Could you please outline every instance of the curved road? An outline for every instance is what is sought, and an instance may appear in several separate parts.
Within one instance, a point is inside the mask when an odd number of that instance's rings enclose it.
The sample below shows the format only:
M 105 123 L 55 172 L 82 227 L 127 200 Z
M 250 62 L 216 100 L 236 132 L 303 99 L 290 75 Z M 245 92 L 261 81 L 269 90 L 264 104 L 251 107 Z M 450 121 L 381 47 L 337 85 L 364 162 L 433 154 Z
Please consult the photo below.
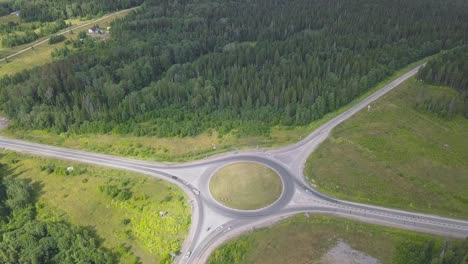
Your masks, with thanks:
M 204 263 L 215 248 L 228 239 L 250 230 L 267 225 L 294 214 L 306 212 L 326 214 L 350 218 L 371 223 L 447 236 L 464 238 L 468 236 L 468 221 L 459 220 L 368 205 L 338 200 L 320 193 L 308 186 L 304 179 L 303 170 L 307 158 L 328 135 L 332 129 L 415 74 L 421 65 L 403 75 L 350 109 L 324 124 L 303 140 L 295 144 L 277 149 L 226 153 L 199 161 L 177 164 L 167 164 L 131 159 L 56 147 L 0 137 L 0 147 L 15 151 L 99 165 L 138 172 L 169 181 L 178 185 L 188 194 L 192 208 L 192 226 L 182 248 L 182 254 L 173 261 L 180 263 Z M 277 171 L 281 177 L 284 185 L 281 197 L 273 204 L 262 209 L 250 211 L 243 211 L 226 208 L 214 200 L 209 192 L 209 179 L 214 171 L 227 164 L 241 161 L 250 161 L 266 165 Z

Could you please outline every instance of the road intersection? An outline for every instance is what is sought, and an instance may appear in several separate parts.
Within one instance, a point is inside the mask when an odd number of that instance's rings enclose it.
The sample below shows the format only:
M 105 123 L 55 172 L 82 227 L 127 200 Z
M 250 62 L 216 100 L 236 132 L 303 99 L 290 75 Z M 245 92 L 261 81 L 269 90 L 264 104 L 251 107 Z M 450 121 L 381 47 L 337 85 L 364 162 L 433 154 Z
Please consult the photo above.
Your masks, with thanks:
M 464 238 L 468 236 L 468 221 L 459 220 L 368 205 L 338 200 L 320 193 L 309 186 L 305 181 L 303 170 L 308 157 L 328 135 L 333 128 L 370 104 L 418 72 L 420 65 L 402 76 L 320 127 L 300 142 L 281 148 L 227 153 L 198 161 L 178 164 L 167 164 L 145 161 L 56 147 L 0 137 L 0 147 L 15 151 L 99 165 L 138 172 L 169 181 L 176 184 L 184 190 L 189 197 L 192 208 L 192 226 L 182 248 L 182 254 L 175 259 L 175 263 L 205 263 L 213 250 L 225 241 L 244 232 L 268 225 L 297 213 L 319 213 L 344 217 L 377 224 L 447 236 Z M 217 202 L 211 195 L 209 189 L 209 179 L 216 170 L 230 163 L 243 161 L 254 162 L 270 167 L 280 175 L 283 183 L 283 190 L 279 199 L 271 205 L 258 210 L 244 211 L 228 208 Z

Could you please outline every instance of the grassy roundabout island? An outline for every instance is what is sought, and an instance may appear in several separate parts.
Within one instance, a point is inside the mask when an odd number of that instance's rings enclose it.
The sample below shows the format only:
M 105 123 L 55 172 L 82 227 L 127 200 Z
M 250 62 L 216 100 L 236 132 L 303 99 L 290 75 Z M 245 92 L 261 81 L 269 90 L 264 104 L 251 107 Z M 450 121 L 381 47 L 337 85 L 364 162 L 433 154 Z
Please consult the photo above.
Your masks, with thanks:
M 240 162 L 228 165 L 218 170 L 213 176 L 210 181 L 210 192 L 217 201 L 228 207 L 241 210 L 253 210 L 265 207 L 276 201 L 280 196 L 282 192 L 282 183 L 281 179 L 277 173 L 268 167 L 256 163 L 248 162 Z

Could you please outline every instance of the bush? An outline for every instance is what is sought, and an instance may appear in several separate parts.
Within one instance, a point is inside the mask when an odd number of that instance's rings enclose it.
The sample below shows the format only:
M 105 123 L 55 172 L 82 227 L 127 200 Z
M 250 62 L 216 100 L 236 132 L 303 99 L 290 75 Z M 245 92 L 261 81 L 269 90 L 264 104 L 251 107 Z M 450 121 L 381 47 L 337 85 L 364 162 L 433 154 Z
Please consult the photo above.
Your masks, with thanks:
M 50 45 L 55 44 L 61 42 L 65 40 L 65 36 L 63 35 L 55 35 L 50 37 L 48 42 Z
M 62 59 L 66 57 L 70 54 L 71 51 L 70 50 L 66 45 L 65 47 L 56 49 L 53 50 L 51 54 L 52 58 L 57 59 Z
M 48 174 L 50 174 L 54 172 L 56 167 L 55 164 L 48 164 L 40 166 L 40 170 L 43 171 L 44 171 Z
M 104 185 L 102 185 L 98 187 L 100 191 L 110 198 L 118 200 L 123 201 L 130 199 L 132 196 L 131 192 L 126 188 L 120 188 L 119 186 L 108 184 Z

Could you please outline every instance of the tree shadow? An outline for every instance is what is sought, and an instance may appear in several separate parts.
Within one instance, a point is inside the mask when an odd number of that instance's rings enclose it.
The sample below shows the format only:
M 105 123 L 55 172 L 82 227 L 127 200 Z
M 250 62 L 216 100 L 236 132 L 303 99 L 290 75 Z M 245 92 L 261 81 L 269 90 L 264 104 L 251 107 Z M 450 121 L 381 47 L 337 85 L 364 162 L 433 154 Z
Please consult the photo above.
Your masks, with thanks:
M 5 164 L 0 164 L 0 180 L 6 179 L 10 178 L 11 179 L 19 180 L 29 185 L 32 191 L 32 203 L 36 203 L 41 195 L 45 193 L 43 191 L 44 185 L 42 182 L 38 181 L 34 181 L 30 178 L 21 178 L 21 174 L 22 175 L 30 171 L 30 169 L 23 169 L 22 170 L 21 165 L 10 166 Z

